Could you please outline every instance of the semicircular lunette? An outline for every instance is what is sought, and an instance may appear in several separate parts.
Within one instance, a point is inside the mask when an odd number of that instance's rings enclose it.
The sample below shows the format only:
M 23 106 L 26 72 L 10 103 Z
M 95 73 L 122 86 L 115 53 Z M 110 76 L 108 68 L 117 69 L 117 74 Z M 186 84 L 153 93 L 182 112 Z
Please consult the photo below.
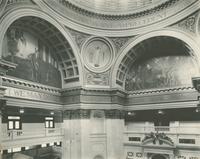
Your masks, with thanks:
M 157 36 L 159 37 L 154 37 L 143 41 L 132 48 L 123 59 L 119 67 L 117 75 L 117 84 L 125 86 L 126 91 L 134 91 L 150 89 L 155 89 L 177 87 L 188 86 L 192 86 L 191 79 L 193 77 L 199 73 L 199 70 L 197 66 L 197 61 L 191 56 L 192 52 L 189 46 L 180 40 L 172 37 L 162 36 Z M 187 70 L 189 71 L 182 71 Z
M 16 70 L 8 71 L 8 75 L 18 78 L 51 86 L 60 88 L 62 85 L 71 81 L 71 80 L 78 81 L 79 77 L 78 65 L 74 54 L 72 49 L 70 45 L 66 39 L 62 34 L 54 25 L 43 19 L 37 17 L 31 16 L 25 16 L 14 21 L 9 27 L 4 37 L 3 43 L 2 58 L 7 61 L 17 64 Z

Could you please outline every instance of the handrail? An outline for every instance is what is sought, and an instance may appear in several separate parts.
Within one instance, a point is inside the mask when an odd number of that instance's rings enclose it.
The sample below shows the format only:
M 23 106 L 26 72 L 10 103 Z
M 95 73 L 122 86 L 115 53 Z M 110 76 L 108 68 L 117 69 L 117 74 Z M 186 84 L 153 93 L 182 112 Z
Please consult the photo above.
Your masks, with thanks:
M 129 130 L 130 129 L 127 129 L 123 132 L 127 134 L 130 133 L 142 133 L 157 132 L 161 132 L 177 134 L 200 134 L 200 126 L 136 126 Z
M 61 136 L 65 133 L 63 133 L 63 129 L 61 128 L 45 128 L 43 129 L 42 129 L 34 131 L 21 130 L 8 130 L 2 133 L 3 139 L 3 141 L 9 140 L 22 139 L 42 137 L 60 136 Z

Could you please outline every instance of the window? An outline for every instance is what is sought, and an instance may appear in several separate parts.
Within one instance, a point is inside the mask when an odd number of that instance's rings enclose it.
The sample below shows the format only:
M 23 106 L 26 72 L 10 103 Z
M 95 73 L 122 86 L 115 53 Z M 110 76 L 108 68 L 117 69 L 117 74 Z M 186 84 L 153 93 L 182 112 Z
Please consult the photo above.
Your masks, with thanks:
M 8 116 L 8 125 L 7 126 L 8 130 L 20 130 L 22 127 L 21 119 L 20 116 Z
M 129 137 L 129 141 L 133 141 L 140 142 L 141 140 L 141 138 L 139 137 Z
M 54 128 L 54 118 L 52 117 L 45 117 L 45 128 Z
M 195 144 L 195 139 L 181 139 L 180 137 L 179 142 L 179 143 L 186 144 Z
M 162 120 L 158 120 L 154 122 L 155 130 L 156 131 L 169 131 L 170 129 L 169 124 L 170 126 L 170 122 L 168 121 Z

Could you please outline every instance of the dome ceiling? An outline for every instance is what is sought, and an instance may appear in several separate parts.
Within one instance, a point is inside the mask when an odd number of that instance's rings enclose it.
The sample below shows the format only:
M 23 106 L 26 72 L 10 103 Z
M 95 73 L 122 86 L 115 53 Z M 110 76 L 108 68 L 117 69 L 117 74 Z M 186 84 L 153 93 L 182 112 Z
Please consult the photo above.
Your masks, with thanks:
M 123 15 L 132 14 L 138 12 L 142 12 L 142 11 L 151 9 L 157 6 L 161 5 L 165 3 L 170 0 L 167 0 L 127 0 L 65 0 L 76 6 L 85 10 L 95 13 L 99 14 L 112 15 Z
M 184 19 L 189 15 L 198 10 L 200 5 L 200 1 L 196 0 L 135 0 L 33 0 L 36 4 L 53 16 L 66 26 L 85 33 L 101 36 L 108 36 L 112 37 L 127 36 L 135 35 L 147 32 L 147 31 L 156 30 L 173 24 L 180 20 Z

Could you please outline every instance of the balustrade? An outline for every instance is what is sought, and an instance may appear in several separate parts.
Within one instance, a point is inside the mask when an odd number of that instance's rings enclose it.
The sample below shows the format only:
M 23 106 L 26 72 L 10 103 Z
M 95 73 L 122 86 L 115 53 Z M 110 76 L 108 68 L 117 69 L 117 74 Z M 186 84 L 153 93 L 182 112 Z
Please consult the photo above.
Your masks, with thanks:
M 131 131 L 125 131 L 124 134 L 124 142 L 127 143 L 142 143 L 143 139 L 145 139 L 146 136 L 151 136 L 151 134 L 155 136 L 160 134 L 164 134 L 166 136 L 171 140 L 172 140 L 175 145 L 179 145 L 196 146 L 200 146 L 200 127 L 188 126 L 174 126 L 176 127 L 158 126 L 142 127 L 136 126 L 138 127 L 134 127 Z M 133 140 L 134 138 L 138 140 Z

